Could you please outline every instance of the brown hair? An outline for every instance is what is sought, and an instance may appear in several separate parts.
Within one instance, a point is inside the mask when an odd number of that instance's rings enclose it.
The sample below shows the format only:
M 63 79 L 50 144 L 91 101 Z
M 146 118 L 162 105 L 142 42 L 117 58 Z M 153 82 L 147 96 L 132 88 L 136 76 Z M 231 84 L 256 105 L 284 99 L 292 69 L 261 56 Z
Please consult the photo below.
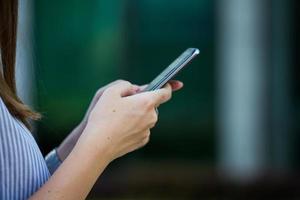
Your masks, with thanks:
M 33 111 L 21 101 L 18 97 L 16 93 L 15 72 L 16 48 L 17 32 L 18 10 L 18 0 L 0 0 L 0 48 L 1 52 L 0 73 L 0 96 L 5 104 L 12 115 L 21 121 L 29 128 L 28 119 L 36 120 L 40 118 L 39 114 Z

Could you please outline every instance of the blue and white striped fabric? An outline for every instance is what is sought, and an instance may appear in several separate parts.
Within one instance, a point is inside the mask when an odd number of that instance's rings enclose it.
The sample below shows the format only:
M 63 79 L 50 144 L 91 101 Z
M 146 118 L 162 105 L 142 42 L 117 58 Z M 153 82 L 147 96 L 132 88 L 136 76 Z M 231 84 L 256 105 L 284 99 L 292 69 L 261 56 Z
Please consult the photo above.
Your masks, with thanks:
M 50 178 L 50 174 L 45 161 L 35 140 L 27 128 L 18 120 L 11 115 L 0 97 L 0 200 L 18 200 L 27 199 L 45 183 Z

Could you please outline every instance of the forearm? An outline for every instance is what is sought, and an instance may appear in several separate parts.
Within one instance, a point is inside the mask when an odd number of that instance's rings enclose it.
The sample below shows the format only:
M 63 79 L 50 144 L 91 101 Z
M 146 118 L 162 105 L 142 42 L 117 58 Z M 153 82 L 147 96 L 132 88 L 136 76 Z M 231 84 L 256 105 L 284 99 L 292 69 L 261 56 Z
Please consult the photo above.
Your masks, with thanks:
M 103 148 L 98 148 L 97 150 L 90 145 L 85 145 L 92 143 L 86 140 L 82 141 L 79 140 L 69 155 L 61 165 L 50 178 L 31 198 L 32 199 L 85 199 L 97 179 L 109 163 L 111 159 L 105 144 L 101 145 Z

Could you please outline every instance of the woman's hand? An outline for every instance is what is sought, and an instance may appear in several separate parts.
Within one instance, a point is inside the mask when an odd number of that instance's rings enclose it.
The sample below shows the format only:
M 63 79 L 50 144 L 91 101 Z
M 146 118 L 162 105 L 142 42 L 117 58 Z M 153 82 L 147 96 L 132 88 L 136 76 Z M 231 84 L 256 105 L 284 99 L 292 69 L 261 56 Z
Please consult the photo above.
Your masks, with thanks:
M 86 128 L 83 134 L 79 140 L 80 145 L 86 145 L 93 146 L 93 148 L 98 149 L 101 154 L 105 151 L 112 160 L 145 145 L 149 141 L 150 135 L 150 129 L 155 126 L 158 119 L 155 109 L 157 107 L 171 98 L 172 92 L 172 88 L 170 84 L 168 84 L 163 88 L 155 91 L 136 94 L 140 88 L 125 81 L 121 81 L 105 90 L 101 97 L 94 107 L 90 114 Z
M 122 80 L 117 80 L 99 89 L 94 96 L 85 115 L 83 119 L 79 124 L 68 136 L 59 146 L 57 149 L 57 151 L 59 158 L 63 161 L 69 154 L 72 150 L 78 139 L 82 133 L 85 128 L 86 128 L 87 122 L 91 112 L 102 95 L 104 91 L 108 88 L 121 82 L 125 82 Z M 171 86 L 173 91 L 177 91 L 183 87 L 183 83 L 179 81 L 173 80 L 169 81 L 169 83 Z M 139 88 L 137 92 L 141 91 L 145 86 L 135 86 Z
M 117 80 L 99 89 L 94 96 L 84 117 L 82 121 L 79 126 L 82 128 L 82 132 L 85 127 L 91 111 L 94 107 L 102 95 L 105 90 L 110 87 L 119 83 L 124 82 L 124 80 Z M 172 91 L 176 91 L 182 88 L 183 87 L 183 83 L 177 80 L 170 80 L 168 83 L 171 85 L 172 89 Z M 141 90 L 147 86 L 147 85 L 142 86 L 134 85 L 137 89 L 138 90 L 135 92 L 140 92 Z

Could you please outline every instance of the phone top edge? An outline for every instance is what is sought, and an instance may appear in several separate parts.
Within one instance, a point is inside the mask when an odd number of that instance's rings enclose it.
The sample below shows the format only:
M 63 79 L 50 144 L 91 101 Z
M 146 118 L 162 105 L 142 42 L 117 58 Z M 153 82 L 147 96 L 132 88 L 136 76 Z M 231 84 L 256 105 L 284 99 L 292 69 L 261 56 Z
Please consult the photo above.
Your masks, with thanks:
M 163 79 L 157 84 L 151 88 L 151 90 L 155 90 L 160 88 L 167 83 L 170 79 L 170 77 L 172 77 L 176 75 L 180 70 L 181 72 L 181 69 L 187 65 L 193 58 L 199 54 L 199 50 L 197 49 L 196 48 L 194 53 L 193 51 L 193 54 L 186 60 L 181 64 L 179 68 L 176 69 L 166 77 L 163 78 L 165 79 Z
M 192 50 L 194 52 L 192 53 L 196 55 L 200 54 L 200 50 L 197 48 L 189 48 L 186 50 Z
M 191 56 L 181 63 L 179 67 L 173 70 L 165 77 L 157 83 L 156 84 L 149 87 L 151 84 L 146 88 L 142 91 L 152 91 L 160 88 L 167 83 L 170 79 L 170 77 L 173 77 L 175 75 L 184 67 L 196 56 L 199 54 L 200 54 L 200 50 L 197 48 L 187 48 L 181 55 L 185 54 L 183 53 L 187 53 Z M 173 63 L 169 64 L 172 65 Z

